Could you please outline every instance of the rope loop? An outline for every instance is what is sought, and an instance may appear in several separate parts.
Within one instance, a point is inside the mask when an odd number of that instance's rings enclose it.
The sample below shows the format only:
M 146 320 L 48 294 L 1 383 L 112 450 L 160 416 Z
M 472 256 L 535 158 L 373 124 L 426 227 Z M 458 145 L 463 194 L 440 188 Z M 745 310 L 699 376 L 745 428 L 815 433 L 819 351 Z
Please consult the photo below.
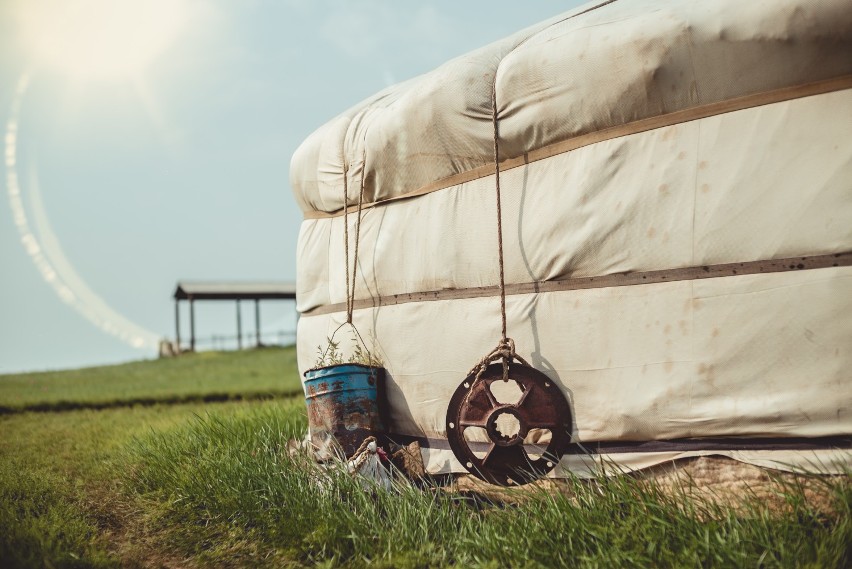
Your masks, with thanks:
M 353 475 L 356 474 L 371 453 L 368 451 L 368 445 L 372 442 L 374 443 L 378 440 L 373 436 L 369 436 L 364 439 L 359 447 L 353 455 L 349 462 L 350 470 Z
M 489 365 L 493 362 L 498 360 L 502 360 L 503 366 L 503 381 L 508 381 L 509 366 L 512 361 L 516 361 L 525 366 L 532 367 L 525 359 L 518 355 L 515 349 L 514 339 L 508 338 L 501 339 L 497 346 L 468 372 L 468 376 L 474 375 L 474 382 L 479 381 Z
M 377 362 L 378 367 L 382 366 L 378 364 L 379 359 L 372 353 L 357 328 L 352 322 L 347 320 L 339 325 L 332 333 L 328 340 L 328 344 L 322 355 L 321 360 L 324 361 L 331 348 L 336 335 L 343 327 L 348 325 L 354 332 L 353 340 L 360 343 L 361 346 L 371 362 Z

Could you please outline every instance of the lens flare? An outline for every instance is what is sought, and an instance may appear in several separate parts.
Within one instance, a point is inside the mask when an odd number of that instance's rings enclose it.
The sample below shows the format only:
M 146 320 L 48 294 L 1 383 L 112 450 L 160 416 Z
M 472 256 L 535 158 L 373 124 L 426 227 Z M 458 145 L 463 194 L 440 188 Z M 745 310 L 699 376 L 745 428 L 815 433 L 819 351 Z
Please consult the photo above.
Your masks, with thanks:
M 177 0 L 29 0 L 22 8 L 20 16 L 25 38 L 38 64 L 49 66 L 78 79 L 111 78 L 136 75 L 167 50 L 179 36 L 188 18 L 185 1 Z
M 65 256 L 51 228 L 43 208 L 34 169 L 30 178 L 31 199 L 38 236 L 33 232 L 26 213 L 18 172 L 17 145 L 21 104 L 29 84 L 29 75 L 23 75 L 18 84 L 5 133 L 5 158 L 7 195 L 15 224 L 23 246 L 46 283 L 51 286 L 59 298 L 81 314 L 94 325 L 137 349 L 150 349 L 157 346 L 158 336 L 129 320 L 107 305 L 79 276 Z

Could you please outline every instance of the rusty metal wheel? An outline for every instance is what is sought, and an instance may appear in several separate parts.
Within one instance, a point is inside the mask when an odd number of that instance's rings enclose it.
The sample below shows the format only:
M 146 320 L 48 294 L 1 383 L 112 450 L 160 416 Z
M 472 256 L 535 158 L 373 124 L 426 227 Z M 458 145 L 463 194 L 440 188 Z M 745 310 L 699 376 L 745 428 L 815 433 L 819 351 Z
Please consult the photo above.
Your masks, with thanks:
M 490 364 L 477 382 L 472 372 L 454 392 L 448 407 L 446 425 L 449 444 L 457 459 L 475 476 L 490 483 L 504 486 L 523 484 L 545 475 L 553 469 L 571 442 L 571 412 L 569 404 L 559 387 L 543 373 L 529 366 L 513 362 L 509 366 L 509 382 L 514 381 L 519 389 L 517 402 L 499 401 L 492 388 L 493 384 L 504 384 L 502 363 Z M 533 430 L 550 431 L 550 439 L 537 458 L 525 448 L 525 440 Z M 488 442 L 471 442 L 464 434 L 471 428 L 484 432 Z

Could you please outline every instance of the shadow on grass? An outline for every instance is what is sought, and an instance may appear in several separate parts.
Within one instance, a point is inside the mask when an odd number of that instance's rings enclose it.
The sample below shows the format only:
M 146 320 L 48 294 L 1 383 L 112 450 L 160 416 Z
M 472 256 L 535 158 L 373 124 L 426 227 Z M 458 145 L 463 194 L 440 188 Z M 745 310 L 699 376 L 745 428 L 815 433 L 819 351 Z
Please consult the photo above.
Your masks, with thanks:
M 63 401 L 27 404 L 16 406 L 0 406 L 0 416 L 29 412 L 46 413 L 86 410 L 100 410 L 139 406 L 172 405 L 179 405 L 195 403 L 231 402 L 242 401 L 258 401 L 289 398 L 303 394 L 301 389 L 289 390 L 249 392 L 245 393 L 213 393 L 158 397 L 142 397 L 95 402 Z

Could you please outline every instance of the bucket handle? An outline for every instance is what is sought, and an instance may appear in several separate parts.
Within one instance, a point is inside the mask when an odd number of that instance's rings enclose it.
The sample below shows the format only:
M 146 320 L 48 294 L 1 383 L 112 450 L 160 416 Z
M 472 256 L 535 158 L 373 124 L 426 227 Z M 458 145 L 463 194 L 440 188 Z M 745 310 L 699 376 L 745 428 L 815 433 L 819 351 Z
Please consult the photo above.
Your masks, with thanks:
M 334 344 L 334 339 L 336 335 L 344 326 L 349 325 L 354 332 L 358 342 L 359 342 L 367 356 L 368 361 L 379 363 L 379 359 L 374 356 L 367 346 L 356 326 L 351 322 L 347 320 L 342 323 L 336 328 L 328 339 L 327 345 L 321 356 L 321 361 L 325 361 L 329 351 Z

